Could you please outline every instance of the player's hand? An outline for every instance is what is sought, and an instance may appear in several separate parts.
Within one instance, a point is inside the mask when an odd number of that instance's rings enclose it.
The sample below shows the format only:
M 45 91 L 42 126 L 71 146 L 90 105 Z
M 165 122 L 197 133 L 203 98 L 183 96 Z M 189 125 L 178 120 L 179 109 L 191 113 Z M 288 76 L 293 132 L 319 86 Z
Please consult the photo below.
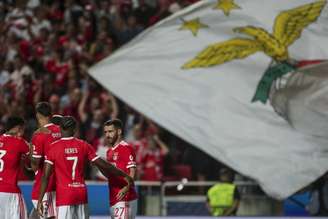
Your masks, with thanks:
M 119 201 L 123 199 L 129 190 L 129 186 L 127 186 L 123 187 L 118 193 L 116 197 L 118 201 L 119 199 Z
M 43 217 L 43 209 L 44 211 L 42 202 L 38 202 L 37 205 L 37 211 L 39 216 L 42 217 Z

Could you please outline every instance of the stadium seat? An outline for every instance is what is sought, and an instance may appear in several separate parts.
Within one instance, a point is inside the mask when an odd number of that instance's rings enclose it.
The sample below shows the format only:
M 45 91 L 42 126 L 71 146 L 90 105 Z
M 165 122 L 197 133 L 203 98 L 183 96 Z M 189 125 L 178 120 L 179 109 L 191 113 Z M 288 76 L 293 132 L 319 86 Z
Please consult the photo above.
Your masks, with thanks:
M 175 165 L 173 168 L 173 170 L 178 178 L 180 179 L 185 178 L 189 180 L 191 180 L 192 176 L 192 171 L 190 166 L 188 165 L 182 164 L 178 164 L 180 165 Z

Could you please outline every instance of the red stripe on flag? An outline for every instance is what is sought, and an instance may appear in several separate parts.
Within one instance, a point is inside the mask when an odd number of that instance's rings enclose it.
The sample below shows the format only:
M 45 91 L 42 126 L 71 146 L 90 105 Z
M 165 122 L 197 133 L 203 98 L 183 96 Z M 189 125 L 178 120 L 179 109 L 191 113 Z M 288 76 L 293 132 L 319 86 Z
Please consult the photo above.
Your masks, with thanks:
M 326 60 L 302 60 L 297 63 L 297 67 L 299 68 L 309 65 L 318 64 Z

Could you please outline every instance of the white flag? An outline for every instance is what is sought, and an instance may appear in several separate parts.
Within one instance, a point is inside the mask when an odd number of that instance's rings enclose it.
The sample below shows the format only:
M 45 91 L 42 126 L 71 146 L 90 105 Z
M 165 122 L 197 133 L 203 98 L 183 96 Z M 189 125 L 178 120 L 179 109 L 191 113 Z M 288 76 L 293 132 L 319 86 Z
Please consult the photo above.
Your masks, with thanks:
M 319 138 L 291 126 L 287 117 L 283 118 L 284 112 L 278 112 L 279 104 L 273 107 L 270 103 L 283 87 L 282 81 L 299 71 L 294 68 L 299 61 L 328 59 L 328 7 L 324 0 L 205 0 L 197 3 L 173 15 L 147 30 L 111 56 L 90 69 L 90 74 L 104 86 L 124 101 L 162 126 L 239 172 L 256 180 L 268 194 L 282 200 L 316 179 L 328 169 L 328 135 Z M 324 111 L 328 109 L 327 103 L 323 103 Z

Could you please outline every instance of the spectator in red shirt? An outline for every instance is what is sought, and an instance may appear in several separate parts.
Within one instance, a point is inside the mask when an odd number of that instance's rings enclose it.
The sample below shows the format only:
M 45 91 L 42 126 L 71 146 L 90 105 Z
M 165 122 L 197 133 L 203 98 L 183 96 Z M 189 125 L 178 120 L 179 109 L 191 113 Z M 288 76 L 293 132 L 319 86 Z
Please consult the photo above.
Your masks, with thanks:
M 145 150 L 146 152 L 147 142 L 147 138 L 144 138 L 141 124 L 136 124 L 133 128 L 133 135 L 135 140 L 131 141 L 130 143 L 134 149 L 136 154 L 137 172 L 137 179 L 140 179 L 140 174 L 142 171 L 142 164 L 141 164 L 143 157 Z
M 163 169 L 164 157 L 169 153 L 169 149 L 167 145 L 157 136 L 159 135 L 156 135 L 148 137 L 148 144 L 146 148 L 143 153 L 143 157 L 141 162 L 142 166 L 141 180 L 152 181 L 159 181 L 162 179 L 163 175 Z

